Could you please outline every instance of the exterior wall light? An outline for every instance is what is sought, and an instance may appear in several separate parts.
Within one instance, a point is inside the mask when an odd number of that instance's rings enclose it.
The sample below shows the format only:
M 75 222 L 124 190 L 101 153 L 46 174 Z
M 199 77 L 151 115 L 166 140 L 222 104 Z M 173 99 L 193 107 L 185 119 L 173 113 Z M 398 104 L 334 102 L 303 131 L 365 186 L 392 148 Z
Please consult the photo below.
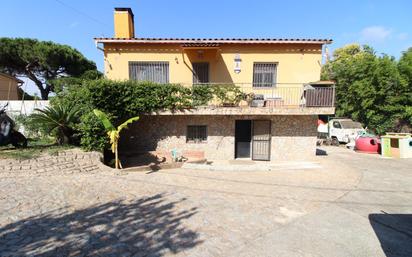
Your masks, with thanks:
M 234 61 L 234 71 L 237 75 L 238 74 L 242 71 L 241 70 L 240 64 L 242 60 L 241 61 L 240 54 L 235 54 Z

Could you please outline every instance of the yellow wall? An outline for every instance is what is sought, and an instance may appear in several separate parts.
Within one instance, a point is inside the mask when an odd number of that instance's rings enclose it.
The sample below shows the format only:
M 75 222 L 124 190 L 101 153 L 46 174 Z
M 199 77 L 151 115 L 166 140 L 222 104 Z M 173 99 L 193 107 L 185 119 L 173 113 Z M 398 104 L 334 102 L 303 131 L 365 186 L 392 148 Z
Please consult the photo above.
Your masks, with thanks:
M 19 100 L 19 96 L 17 88 L 17 81 L 7 76 L 2 76 L 4 75 L 0 74 L 0 100 Z
M 188 84 L 192 83 L 191 62 L 209 62 L 210 72 L 209 70 L 210 82 L 243 83 L 252 83 L 253 77 L 253 62 L 274 62 L 278 63 L 277 70 L 277 82 L 279 86 L 290 86 L 316 81 L 320 79 L 322 51 L 321 45 L 311 44 L 286 44 L 264 45 L 248 45 L 244 44 L 222 45 L 217 49 L 203 49 L 204 53 L 203 58 L 199 58 L 197 50 L 182 50 L 178 44 L 145 44 L 147 45 L 105 43 L 105 75 L 110 79 L 120 80 L 129 79 L 129 74 L 128 61 L 165 61 L 169 62 L 169 83 L 181 83 Z M 241 71 L 238 75 L 234 71 L 234 59 L 236 54 L 239 54 L 241 59 Z
M 133 38 L 134 36 L 134 22 L 130 14 L 126 11 L 115 11 L 114 16 L 114 25 L 115 37 L 120 38 Z

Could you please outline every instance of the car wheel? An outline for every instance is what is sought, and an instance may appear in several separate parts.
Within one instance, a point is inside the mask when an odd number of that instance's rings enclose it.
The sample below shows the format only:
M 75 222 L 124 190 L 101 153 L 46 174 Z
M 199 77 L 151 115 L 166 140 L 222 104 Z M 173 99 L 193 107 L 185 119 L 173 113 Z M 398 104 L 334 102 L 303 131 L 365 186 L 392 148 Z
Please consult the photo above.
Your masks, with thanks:
M 334 146 L 339 146 L 340 144 L 338 139 L 336 138 L 332 138 L 332 140 L 331 144 Z

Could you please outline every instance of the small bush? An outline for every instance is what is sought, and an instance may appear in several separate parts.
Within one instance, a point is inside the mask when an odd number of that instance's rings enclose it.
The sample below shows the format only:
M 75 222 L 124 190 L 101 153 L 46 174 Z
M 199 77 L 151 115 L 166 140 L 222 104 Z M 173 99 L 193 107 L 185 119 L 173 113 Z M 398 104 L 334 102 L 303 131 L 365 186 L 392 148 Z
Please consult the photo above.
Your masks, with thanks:
M 24 129 L 24 133 L 26 137 L 35 138 L 42 138 L 48 135 L 47 130 L 47 129 L 43 124 L 39 124 L 33 120 L 30 116 L 22 114 L 14 117 L 15 122 L 18 127 L 17 129 L 21 127 Z
M 214 86 L 214 93 L 222 105 L 234 105 L 234 106 L 239 104 L 241 100 L 246 100 L 246 94 L 242 92 L 240 88 L 237 86 L 233 84 L 228 84 L 230 85 L 218 85 Z
M 109 147 L 109 141 L 107 135 L 103 126 L 100 120 L 91 112 L 82 115 L 80 123 L 75 127 L 79 132 L 80 140 L 80 144 L 84 149 L 89 151 L 93 150 L 102 151 Z
M 30 119 L 37 124 L 38 124 L 45 128 L 50 135 L 54 135 L 58 144 L 61 145 L 70 143 L 71 144 L 76 144 L 74 125 L 79 123 L 80 115 L 80 110 L 72 103 L 66 105 L 62 104 L 58 105 L 52 105 L 43 109 L 36 109 L 36 112 L 30 115 Z
M 197 85 L 194 85 L 192 89 L 192 98 L 193 106 L 198 106 L 207 105 L 212 99 L 213 101 L 214 95 L 213 86 L 206 84 L 201 84 Z

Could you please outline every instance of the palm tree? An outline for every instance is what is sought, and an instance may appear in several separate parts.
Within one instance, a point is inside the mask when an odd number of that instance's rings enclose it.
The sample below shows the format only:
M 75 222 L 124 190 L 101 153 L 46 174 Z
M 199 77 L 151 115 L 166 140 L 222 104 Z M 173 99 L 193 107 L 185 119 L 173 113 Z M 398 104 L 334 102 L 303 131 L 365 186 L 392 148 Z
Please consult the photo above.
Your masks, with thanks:
M 80 110 L 74 106 L 64 105 L 57 105 L 53 106 L 49 106 L 44 109 L 35 109 L 38 113 L 33 113 L 30 117 L 33 122 L 37 123 L 42 126 L 46 129 L 47 133 L 55 132 L 56 134 L 57 143 L 61 145 L 64 144 L 70 143 L 72 137 L 74 133 L 73 125 L 79 122 L 80 116 Z
M 106 114 L 100 110 L 94 109 L 93 111 L 95 115 L 99 118 L 106 130 L 108 136 L 110 140 L 111 148 L 112 151 L 115 155 L 115 168 L 118 170 L 121 165 L 118 156 L 118 142 L 120 138 L 120 132 L 125 128 L 127 128 L 128 124 L 129 124 L 140 119 L 139 118 L 138 116 L 131 118 L 124 122 L 116 128 L 114 126 L 110 121 Z

